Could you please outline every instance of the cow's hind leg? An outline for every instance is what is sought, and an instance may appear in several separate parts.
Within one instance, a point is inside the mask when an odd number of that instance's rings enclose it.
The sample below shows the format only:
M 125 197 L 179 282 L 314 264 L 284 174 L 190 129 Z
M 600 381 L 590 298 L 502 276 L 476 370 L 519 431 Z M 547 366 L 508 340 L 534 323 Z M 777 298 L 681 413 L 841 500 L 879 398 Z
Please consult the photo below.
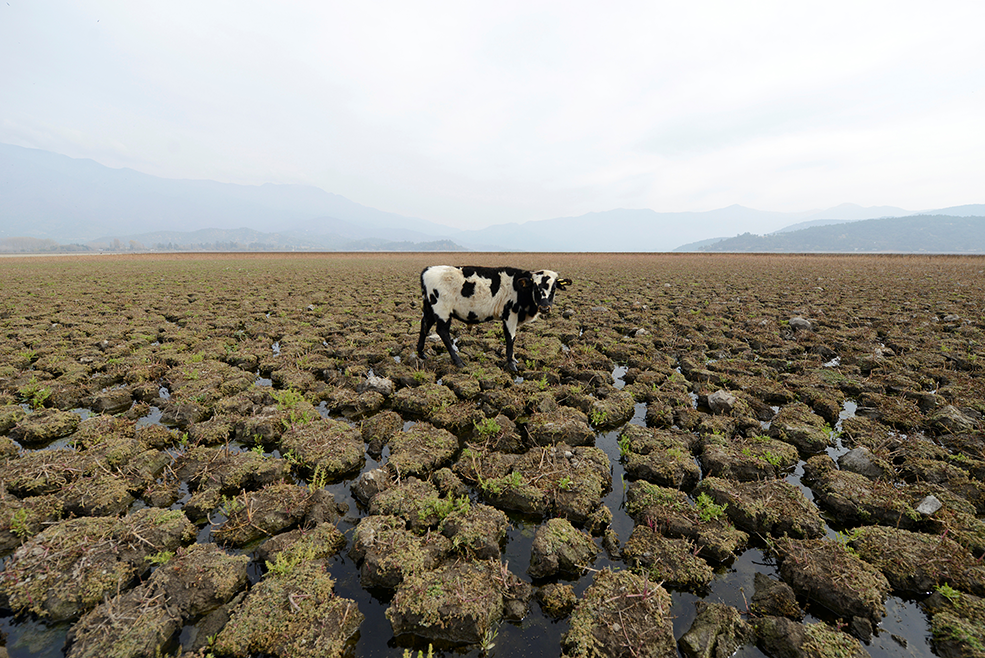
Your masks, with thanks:
M 451 320 L 443 320 L 439 318 L 437 321 L 436 332 L 442 340 L 454 364 L 458 367 L 462 367 L 463 363 L 457 352 L 450 335 L 450 328 Z
M 513 373 L 517 373 L 517 363 L 514 357 L 514 345 L 516 328 L 511 326 L 511 325 L 508 321 L 504 321 L 503 324 L 504 336 L 506 347 L 506 367 L 509 372 Z
M 420 334 L 417 349 L 418 356 L 422 360 L 426 358 L 424 352 L 426 338 L 435 322 L 436 317 L 430 305 L 425 303 L 422 316 Z

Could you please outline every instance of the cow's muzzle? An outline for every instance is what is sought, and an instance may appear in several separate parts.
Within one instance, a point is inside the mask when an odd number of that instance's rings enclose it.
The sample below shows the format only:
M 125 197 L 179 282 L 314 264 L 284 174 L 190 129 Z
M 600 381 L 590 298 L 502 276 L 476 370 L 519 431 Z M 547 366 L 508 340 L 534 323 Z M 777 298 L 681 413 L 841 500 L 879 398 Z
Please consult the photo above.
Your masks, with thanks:
M 538 309 L 540 313 L 545 314 L 549 314 L 551 309 L 551 305 L 539 305 Z

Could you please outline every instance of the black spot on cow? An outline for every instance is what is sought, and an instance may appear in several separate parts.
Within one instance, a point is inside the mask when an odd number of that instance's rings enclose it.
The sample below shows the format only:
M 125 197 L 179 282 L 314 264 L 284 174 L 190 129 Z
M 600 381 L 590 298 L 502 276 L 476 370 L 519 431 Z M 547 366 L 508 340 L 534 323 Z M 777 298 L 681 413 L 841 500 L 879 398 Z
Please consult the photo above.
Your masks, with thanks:
M 500 275 L 494 275 L 489 277 L 491 282 L 490 285 L 490 295 L 495 297 L 499 290 L 500 286 Z
M 438 300 L 439 294 L 439 293 L 435 288 L 435 291 L 434 289 L 429 297 L 429 302 L 432 306 L 436 304 Z
M 466 322 L 473 323 L 477 322 L 478 321 L 478 317 L 475 312 L 471 311 L 470 311 L 466 319 Z
M 466 281 L 463 285 L 460 293 L 462 297 L 468 298 L 473 296 L 475 289 L 475 282 L 471 281 Z

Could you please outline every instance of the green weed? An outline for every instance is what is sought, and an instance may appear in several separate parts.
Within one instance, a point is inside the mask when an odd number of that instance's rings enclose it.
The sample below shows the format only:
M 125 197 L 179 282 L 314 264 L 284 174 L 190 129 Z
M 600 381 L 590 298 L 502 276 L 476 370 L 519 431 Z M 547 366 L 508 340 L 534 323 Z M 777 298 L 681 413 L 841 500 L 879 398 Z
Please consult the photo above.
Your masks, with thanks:
M 699 517 L 702 522 L 709 522 L 720 518 L 724 513 L 728 506 L 727 504 L 722 505 L 716 504 L 710 496 L 706 493 L 701 493 L 696 500 L 699 513 Z
M 43 386 L 37 381 L 36 376 L 32 375 L 28 383 L 22 386 L 18 389 L 18 393 L 22 399 L 34 409 L 41 409 L 51 394 L 51 389 Z
M 14 512 L 10 519 L 9 526 L 10 531 L 19 538 L 23 538 L 31 531 L 27 525 L 27 521 L 29 517 L 28 509 L 23 507 Z
M 481 421 L 477 421 L 473 423 L 474 429 L 479 438 L 485 439 L 489 439 L 498 435 L 502 430 L 502 428 L 496 420 L 492 418 L 486 418 Z
M 155 554 L 151 555 L 145 557 L 145 561 L 149 562 L 155 566 L 159 566 L 168 562 L 175 554 L 173 551 L 163 550 Z
M 935 588 L 936 591 L 943 596 L 948 599 L 948 601 L 954 604 L 958 601 L 961 595 L 960 592 L 950 587 L 948 583 L 945 583 Z

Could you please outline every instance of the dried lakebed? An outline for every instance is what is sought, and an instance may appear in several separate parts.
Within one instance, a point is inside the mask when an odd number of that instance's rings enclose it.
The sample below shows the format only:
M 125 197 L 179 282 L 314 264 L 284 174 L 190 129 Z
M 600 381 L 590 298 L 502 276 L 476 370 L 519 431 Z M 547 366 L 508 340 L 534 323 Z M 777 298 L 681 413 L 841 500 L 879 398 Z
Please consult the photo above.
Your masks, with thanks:
M 966 257 L 863 257 L 511 254 L 215 255 L 6 260 L 0 263 L 0 630 L 0 656 L 387 656 L 435 650 L 436 655 L 699 656 L 985 656 L 985 396 L 982 384 L 985 259 Z M 453 327 L 465 366 L 456 370 L 435 336 L 422 363 L 414 355 L 420 315 L 418 272 L 437 262 L 551 268 L 574 280 L 549 316 L 519 330 L 516 347 L 520 377 L 505 374 L 502 330 L 493 324 Z

